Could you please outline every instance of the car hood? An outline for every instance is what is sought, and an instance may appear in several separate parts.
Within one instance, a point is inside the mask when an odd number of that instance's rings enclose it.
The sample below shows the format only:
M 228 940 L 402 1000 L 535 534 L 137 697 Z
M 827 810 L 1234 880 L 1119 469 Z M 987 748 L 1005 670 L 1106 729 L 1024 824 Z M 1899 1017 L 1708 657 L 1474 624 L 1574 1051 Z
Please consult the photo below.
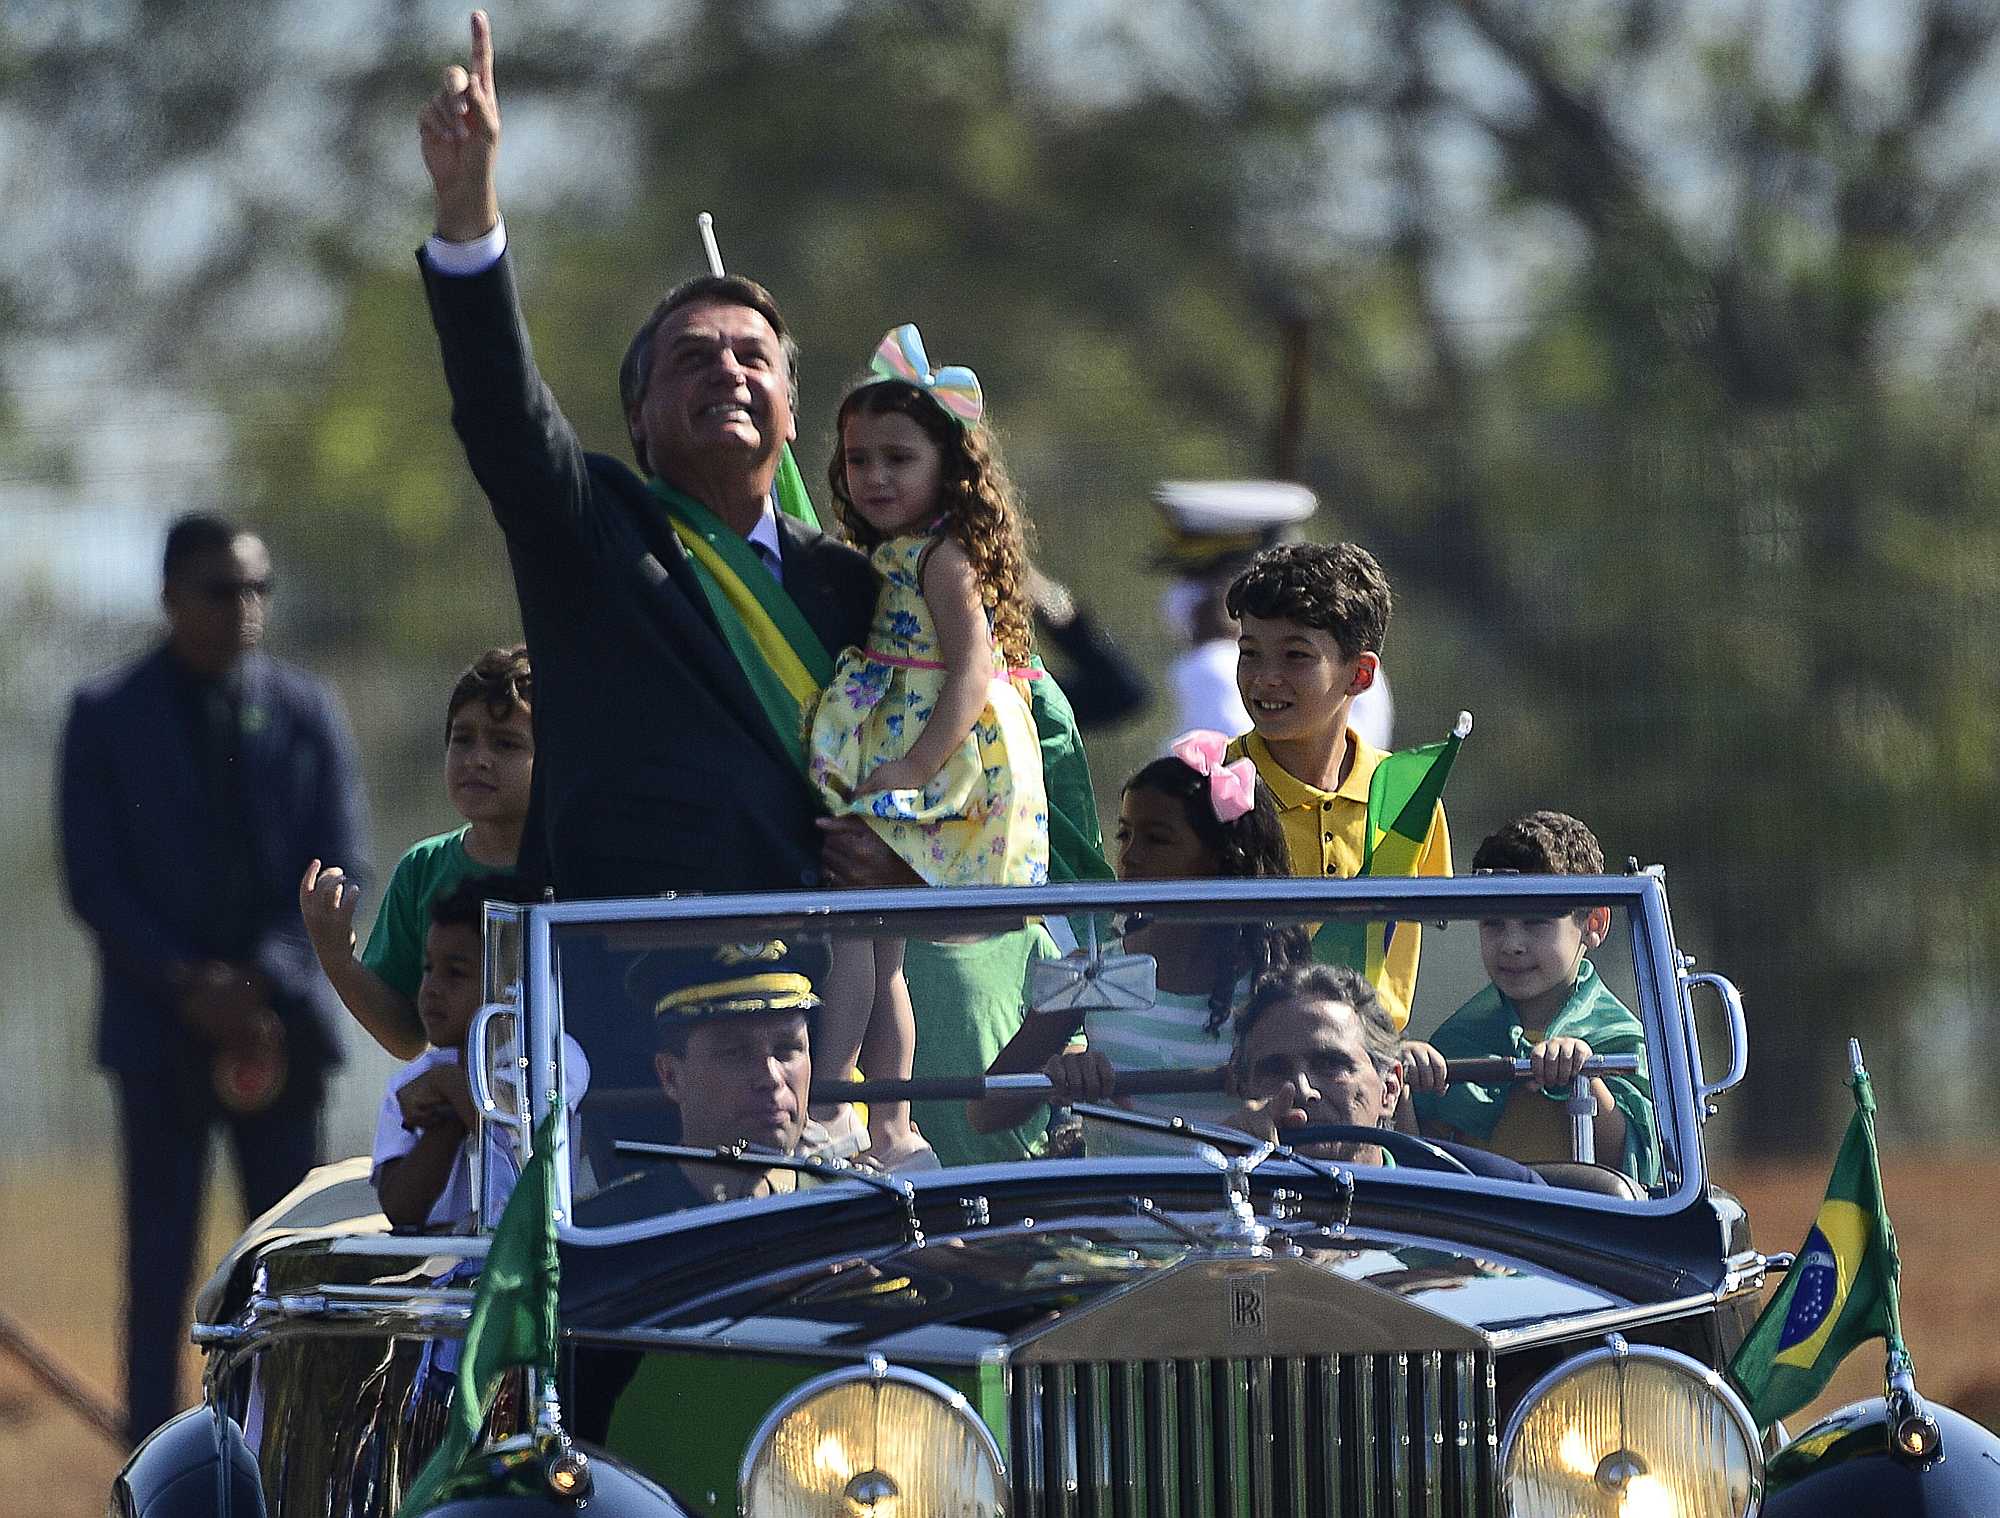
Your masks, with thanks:
M 712 1294 L 649 1318 L 639 1312 L 614 1337 L 769 1352 L 853 1354 L 862 1351 L 929 1360 L 971 1361 L 1004 1351 L 1010 1359 L 1179 1358 L 1498 1348 L 1627 1316 L 1643 1305 L 1541 1266 L 1388 1235 L 1301 1235 L 1260 1256 L 1166 1237 L 1136 1237 L 1129 1222 L 1122 1227 L 1022 1227 L 827 1259 Z

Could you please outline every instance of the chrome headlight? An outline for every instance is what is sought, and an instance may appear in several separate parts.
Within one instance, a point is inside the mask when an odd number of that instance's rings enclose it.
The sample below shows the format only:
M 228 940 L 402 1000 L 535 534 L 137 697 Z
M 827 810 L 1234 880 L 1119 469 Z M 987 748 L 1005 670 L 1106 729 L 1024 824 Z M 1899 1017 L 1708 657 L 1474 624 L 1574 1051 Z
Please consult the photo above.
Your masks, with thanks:
M 998 1445 L 962 1395 L 938 1380 L 873 1359 L 865 1366 L 842 1369 L 805 1383 L 780 1402 L 752 1437 L 740 1473 L 742 1505 L 746 1518 L 998 1518 L 1005 1513 L 1005 1487 Z
M 1759 1506 L 1764 1469 L 1756 1429 L 1741 1401 L 1716 1372 L 1683 1354 L 1655 1347 L 1630 1347 L 1615 1335 L 1608 1346 L 1570 1358 L 1535 1384 L 1515 1412 L 1502 1443 L 1501 1468 L 1510 1518 L 1748 1518 Z

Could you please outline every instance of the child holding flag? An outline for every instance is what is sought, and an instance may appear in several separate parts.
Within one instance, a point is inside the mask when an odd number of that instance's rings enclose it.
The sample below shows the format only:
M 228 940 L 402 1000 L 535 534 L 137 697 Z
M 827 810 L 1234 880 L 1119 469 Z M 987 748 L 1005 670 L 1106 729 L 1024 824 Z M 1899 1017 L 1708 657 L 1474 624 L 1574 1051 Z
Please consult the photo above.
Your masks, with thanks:
M 1347 878 L 1365 873 L 1445 876 L 1451 873 L 1449 837 L 1442 802 L 1436 799 L 1463 732 L 1433 754 L 1422 752 L 1412 784 L 1385 816 L 1377 773 L 1390 756 L 1366 742 L 1350 725 L 1354 700 L 1376 682 L 1392 605 L 1390 585 L 1377 560 L 1357 544 L 1294 543 L 1262 551 L 1228 588 L 1227 611 L 1239 624 L 1237 682 L 1254 729 L 1231 745 L 1228 758 L 1248 757 L 1277 800 L 1293 875 Z M 1385 925 L 1357 945 L 1323 927 L 1315 942 L 1316 957 L 1349 960 L 1368 973 L 1397 1029 L 1406 1025 L 1417 973 L 1421 934 L 1415 923 Z

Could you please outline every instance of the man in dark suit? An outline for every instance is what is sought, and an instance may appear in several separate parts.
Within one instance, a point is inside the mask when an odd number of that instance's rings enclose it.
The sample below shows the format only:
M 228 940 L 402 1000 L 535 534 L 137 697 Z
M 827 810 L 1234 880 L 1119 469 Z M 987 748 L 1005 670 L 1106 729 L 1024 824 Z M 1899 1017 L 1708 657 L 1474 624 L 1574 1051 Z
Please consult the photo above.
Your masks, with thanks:
M 864 639 L 875 596 L 875 577 L 864 556 L 771 509 L 772 488 L 782 449 L 794 435 L 792 341 L 770 295 L 749 280 L 702 278 L 670 292 L 633 341 L 620 377 L 632 442 L 644 478 L 607 456 L 586 453 L 537 372 L 519 311 L 493 177 L 499 133 L 490 33 L 484 13 L 474 14 L 472 69 L 453 69 L 421 118 L 421 149 L 436 192 L 436 233 L 419 256 L 453 401 L 453 423 L 508 540 L 523 623 L 537 673 L 535 803 L 522 855 L 566 896 L 779 889 L 819 884 L 818 801 L 792 749 L 800 740 L 775 717 L 740 649 L 665 500 L 680 496 L 757 551 L 762 565 L 829 653 Z
M 298 911 L 295 880 L 311 858 L 358 859 L 365 849 L 351 739 L 331 693 L 311 676 L 258 653 L 272 579 L 265 545 L 220 517 L 196 513 L 172 525 L 163 562 L 168 635 L 162 647 L 80 689 L 64 732 L 59 816 L 67 887 L 74 910 L 97 939 L 101 977 L 98 1059 L 115 1080 L 122 1137 L 128 1257 L 126 1336 L 128 1423 L 137 1439 L 179 1409 L 178 1370 L 211 1128 L 227 1127 L 250 1213 L 265 1211 L 319 1161 L 326 1073 L 340 1061 L 339 1012 L 316 963 Z

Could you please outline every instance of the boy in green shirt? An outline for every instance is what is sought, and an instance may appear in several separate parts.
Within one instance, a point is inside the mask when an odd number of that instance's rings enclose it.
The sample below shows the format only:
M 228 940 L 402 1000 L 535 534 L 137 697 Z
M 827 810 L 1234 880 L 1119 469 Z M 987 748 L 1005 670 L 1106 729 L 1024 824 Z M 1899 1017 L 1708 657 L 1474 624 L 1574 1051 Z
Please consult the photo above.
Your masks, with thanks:
M 445 779 L 448 797 L 466 825 L 417 842 L 404 853 L 391 876 L 365 949 L 356 957 L 354 921 L 359 891 L 338 865 L 312 861 L 299 887 L 301 913 L 321 966 L 346 1008 L 381 1046 L 404 1060 L 416 1058 L 428 1046 L 416 1005 L 431 905 L 468 878 L 514 869 L 527 813 L 533 762 L 532 675 L 525 645 L 487 650 L 458 678 L 447 705 Z
M 1610 909 L 1598 906 L 1546 919 L 1492 919 L 1479 923 L 1481 958 L 1492 983 L 1447 1018 L 1428 1041 L 1404 1044 L 1405 1069 L 1422 1132 L 1520 1158 L 1552 1159 L 1569 1154 L 1568 1116 L 1563 1107 L 1583 1063 L 1594 1055 L 1637 1054 L 1642 1066 L 1633 1076 L 1592 1077 L 1596 1153 L 1645 1186 L 1658 1180 L 1660 1157 L 1640 1022 L 1605 985 L 1585 955 L 1602 944 L 1610 929 Z M 1602 848 L 1586 825 L 1563 813 L 1541 811 L 1520 817 L 1484 840 L 1474 858 L 1474 872 L 1534 874 L 1602 874 Z M 1530 1059 L 1534 1076 L 1524 1083 L 1445 1085 L 1446 1060 L 1496 1055 Z

